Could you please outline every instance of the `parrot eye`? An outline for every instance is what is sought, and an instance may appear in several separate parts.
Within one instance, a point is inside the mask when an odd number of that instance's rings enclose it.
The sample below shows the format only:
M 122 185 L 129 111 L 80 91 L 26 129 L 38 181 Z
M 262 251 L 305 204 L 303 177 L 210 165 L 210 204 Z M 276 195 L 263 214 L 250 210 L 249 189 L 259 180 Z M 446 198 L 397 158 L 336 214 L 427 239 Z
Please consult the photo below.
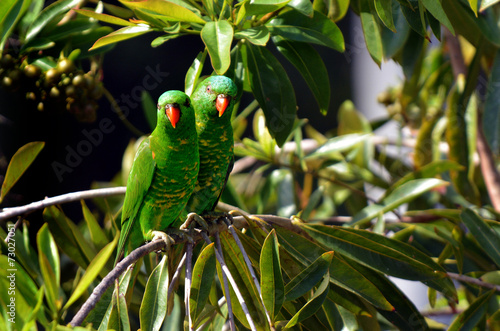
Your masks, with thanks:
M 207 87 L 206 91 L 210 93 L 212 92 L 211 86 L 210 85 L 208 86 Z
M 186 99 L 185 104 L 184 102 L 184 106 L 189 107 L 190 105 L 189 99 Z

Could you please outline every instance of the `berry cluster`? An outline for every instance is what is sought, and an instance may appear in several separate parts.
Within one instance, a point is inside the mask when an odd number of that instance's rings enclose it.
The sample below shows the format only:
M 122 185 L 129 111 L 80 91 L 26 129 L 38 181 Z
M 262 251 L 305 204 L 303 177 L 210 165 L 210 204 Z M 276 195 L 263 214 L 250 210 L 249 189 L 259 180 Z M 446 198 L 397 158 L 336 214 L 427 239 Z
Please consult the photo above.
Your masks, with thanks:
M 86 73 L 82 70 L 77 68 L 72 60 L 65 58 L 59 59 L 57 66 L 46 71 L 33 64 L 27 64 L 19 59 L 15 58 L 9 54 L 4 54 L 0 59 L 0 82 L 3 87 L 10 91 L 15 91 L 25 94 L 27 100 L 33 103 L 33 107 L 39 111 L 48 112 L 60 112 L 67 111 L 73 114 L 79 121 L 86 122 L 91 122 L 95 120 L 96 116 L 97 102 L 101 97 L 103 93 L 103 87 L 101 82 L 91 73 Z

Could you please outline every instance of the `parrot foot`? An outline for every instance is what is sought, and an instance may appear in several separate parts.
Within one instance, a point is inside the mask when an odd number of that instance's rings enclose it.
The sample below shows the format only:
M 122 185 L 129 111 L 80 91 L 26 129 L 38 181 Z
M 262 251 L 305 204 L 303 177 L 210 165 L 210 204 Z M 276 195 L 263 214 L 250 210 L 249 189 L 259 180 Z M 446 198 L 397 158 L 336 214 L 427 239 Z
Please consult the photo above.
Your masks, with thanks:
M 167 251 L 175 244 L 175 240 L 170 236 L 164 232 L 160 231 L 153 231 L 152 234 L 153 236 L 152 241 L 158 240 L 162 240 L 165 242 L 165 246 L 166 245 L 164 250 Z
M 208 232 L 208 225 L 204 218 L 199 215 L 195 213 L 189 213 L 187 218 L 186 220 L 180 227 L 181 230 L 186 230 L 190 228 L 192 223 L 197 223 L 203 230 Z
M 230 214 L 232 213 L 222 212 L 210 211 L 203 214 L 203 218 L 209 222 L 214 223 L 218 223 L 223 222 L 228 226 L 233 223 L 233 216 Z

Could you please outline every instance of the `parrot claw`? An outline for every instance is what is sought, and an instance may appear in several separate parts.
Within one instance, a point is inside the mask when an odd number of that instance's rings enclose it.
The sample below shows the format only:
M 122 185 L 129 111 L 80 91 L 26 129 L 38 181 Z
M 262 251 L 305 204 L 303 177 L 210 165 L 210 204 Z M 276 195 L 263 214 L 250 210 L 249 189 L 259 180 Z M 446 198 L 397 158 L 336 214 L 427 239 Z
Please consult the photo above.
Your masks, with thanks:
M 186 230 L 190 228 L 192 223 L 194 222 L 200 225 L 200 226 L 203 230 L 208 231 L 208 225 L 204 218 L 199 215 L 195 213 L 189 213 L 185 222 L 181 225 L 180 229 L 182 230 Z
M 153 231 L 152 234 L 153 236 L 152 241 L 158 240 L 162 240 L 165 242 L 165 246 L 166 245 L 164 250 L 167 251 L 175 244 L 175 240 L 170 236 L 164 232 L 160 231 Z

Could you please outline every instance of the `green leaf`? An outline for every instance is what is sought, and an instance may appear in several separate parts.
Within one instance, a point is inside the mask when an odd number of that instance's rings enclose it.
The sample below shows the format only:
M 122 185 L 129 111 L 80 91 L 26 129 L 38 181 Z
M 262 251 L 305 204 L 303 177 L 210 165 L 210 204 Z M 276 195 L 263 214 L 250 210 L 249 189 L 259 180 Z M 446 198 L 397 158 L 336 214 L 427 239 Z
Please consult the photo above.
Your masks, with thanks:
M 275 230 L 273 229 L 269 234 L 265 240 L 262 249 L 260 260 L 261 285 L 263 301 L 266 308 L 270 315 L 272 321 L 274 321 L 281 308 L 284 301 L 285 294 L 284 289 L 284 284 L 281 271 L 281 266 L 279 258 L 279 245 Z
M 472 210 L 467 208 L 460 215 L 461 219 L 467 227 L 473 236 L 478 242 L 480 246 L 489 257 L 494 261 L 496 265 L 500 267 L 500 235 L 493 229 L 480 217 Z
M 485 293 L 480 296 L 465 309 L 461 314 L 457 315 L 447 330 L 450 331 L 459 331 L 474 330 L 476 325 L 478 324 L 485 314 L 488 308 L 488 304 L 490 299 L 495 292 L 495 289 Z
M 477 18 L 478 14 L 478 1 L 481 2 L 483 1 L 481 0 L 468 0 L 469 3 L 471 8 L 476 16 Z
M 350 4 L 350 0 L 332 0 L 328 1 L 320 0 L 313 0 L 313 10 L 321 12 L 324 14 L 330 19 L 336 22 L 340 20 L 347 14 Z M 357 4 L 357 1 L 353 1 L 352 4 L 353 6 Z
M 185 81 L 185 93 L 190 96 L 196 87 L 198 83 L 199 78 L 203 69 L 206 57 L 207 51 L 205 50 L 204 52 L 200 52 L 195 59 L 189 68 L 186 74 Z
M 329 139 L 326 143 L 319 147 L 313 152 L 306 157 L 306 159 L 323 158 L 338 158 L 338 153 L 345 152 L 355 147 L 360 143 L 368 139 L 372 135 L 368 134 L 356 134 L 348 134 L 336 137 Z
M 455 34 L 455 32 L 451 23 L 448 18 L 447 14 L 444 10 L 442 6 L 441 1 L 431 0 L 421 0 L 422 3 L 427 10 L 453 34 Z
M 410 28 L 402 12 L 401 11 L 399 3 L 397 1 L 393 1 L 393 7 L 392 16 L 393 16 L 396 33 L 384 27 L 382 27 L 381 35 L 382 39 L 384 57 L 387 59 L 393 58 L 404 46 L 409 36 Z
M 150 128 L 151 132 L 156 128 L 157 120 L 157 107 L 150 94 L 145 90 L 143 90 L 141 94 L 141 103 L 143 110 L 145 116 Z
M 5 43 L 16 26 L 16 25 L 30 1 L 26 0 L 5 0 L 0 3 L 0 49 L 4 49 Z
M 48 227 L 48 224 L 44 224 L 40 229 L 37 235 L 37 242 L 40 267 L 44 282 L 47 301 L 53 314 L 57 314 L 61 305 L 61 301 L 59 297 L 60 275 L 60 262 L 57 247 Z
M 220 20 L 222 21 L 208 22 L 201 31 L 201 38 L 206 46 L 211 59 L 212 66 L 216 73 L 220 75 L 224 74 L 229 67 L 231 58 L 230 54 L 231 50 L 231 45 L 233 38 L 233 29 L 230 23 L 225 20 Z
M 315 314 L 321 307 L 327 296 L 329 292 L 329 274 L 327 273 L 324 278 L 320 285 L 310 300 L 292 317 L 285 327 L 286 328 L 290 328 Z
M 393 4 L 393 0 L 375 0 L 374 2 L 376 11 L 379 17 L 386 27 L 392 31 L 395 32 L 397 31 L 394 24 L 393 14 L 392 10 Z
M 313 43 L 331 48 L 343 53 L 345 49 L 344 40 L 342 33 L 335 23 L 319 12 L 315 12 L 312 18 L 303 15 L 296 11 L 288 11 L 278 16 L 270 22 L 267 26 L 272 35 L 278 35 L 287 39 L 303 42 Z
M 123 26 L 136 26 L 137 24 L 131 22 L 117 17 L 105 14 L 98 13 L 94 11 L 90 10 L 82 9 L 75 9 L 74 11 L 82 15 L 96 19 L 100 21 L 112 24 Z
M 81 200 L 82 209 L 83 215 L 93 243 L 99 249 L 101 249 L 108 244 L 109 241 L 106 235 L 94 216 L 87 206 L 84 200 Z
M 276 11 L 281 8 L 288 4 L 291 0 L 255 0 L 251 1 L 247 1 L 243 3 L 239 10 L 236 22 L 238 24 L 246 17 L 256 15 L 260 15 L 270 13 Z
M 192 272 L 192 280 L 190 296 L 189 300 L 191 316 L 195 325 L 208 300 L 210 293 L 216 270 L 216 260 L 214 242 L 204 248 L 198 257 Z
M 293 87 L 285 71 L 279 62 L 270 51 L 263 47 L 257 47 L 250 44 L 246 44 L 241 47 L 241 51 L 244 64 L 247 69 L 246 74 L 249 80 L 252 91 L 255 97 L 265 114 L 267 126 L 271 134 L 276 140 L 279 146 L 282 146 L 286 140 L 293 127 L 296 115 L 296 101 Z
M 304 230 L 314 239 L 326 249 L 330 249 L 354 260 L 368 267 L 392 276 L 410 280 L 418 280 L 429 286 L 434 288 L 442 292 L 449 297 L 456 295 L 453 284 L 446 274 L 445 270 L 435 262 L 428 256 L 408 244 L 388 238 L 382 235 L 363 230 L 357 230 L 352 228 L 320 225 L 311 225 L 301 224 L 300 227 Z
M 101 47 L 112 44 L 139 36 L 153 30 L 148 26 L 141 25 L 141 26 L 124 27 L 98 39 L 90 49 L 90 50 L 94 50 Z
M 400 5 L 401 10 L 407 21 L 410 27 L 417 33 L 421 36 L 425 38 L 428 38 L 426 30 L 425 21 L 422 20 L 421 11 L 422 9 L 418 6 L 413 7 L 415 8 L 411 8 L 407 6 L 402 5 L 401 7 Z
M 500 0 L 481 0 L 481 4 L 480 11 L 482 12 L 488 8 L 489 7 L 498 3 Z M 473 10 L 475 11 L 477 17 L 477 1 L 478 0 L 475 0 L 476 6 L 476 7 L 473 7 L 473 2 L 475 1 L 469 0 L 469 4 L 470 3 Z
M 250 28 L 236 32 L 233 36 L 237 39 L 245 39 L 255 45 L 260 46 L 265 46 L 269 40 L 270 36 L 270 33 L 266 26 L 257 26 L 259 27 Z
M 309 17 L 312 17 L 314 13 L 313 5 L 310 0 L 292 0 L 286 5 L 289 7 L 293 8 L 302 14 Z
M 417 179 L 409 181 L 398 187 L 390 194 L 382 200 L 382 204 L 374 204 L 366 207 L 355 215 L 353 219 L 350 223 L 350 225 L 359 225 L 368 223 L 374 218 L 381 214 L 384 214 L 398 207 L 403 204 L 413 200 L 424 193 L 436 188 L 448 185 L 448 182 L 438 179 L 431 178 L 427 179 Z
M 183 35 L 186 35 L 184 34 L 168 34 L 161 36 L 154 39 L 151 43 L 151 47 L 155 48 L 161 45 L 169 40 L 171 40 Z
M 167 304 L 168 278 L 168 272 L 167 257 L 165 254 L 161 261 L 152 272 L 148 280 L 140 309 L 140 322 L 141 330 L 159 330 L 164 320 L 167 309 Z
M 307 44 L 298 42 L 290 41 L 276 35 L 273 40 L 281 54 L 283 54 L 295 67 L 299 71 L 313 93 L 322 113 L 326 115 L 328 111 L 330 100 L 330 84 L 327 69 L 321 57 L 313 47 Z
M 118 236 L 116 236 L 114 240 L 105 246 L 96 256 L 89 265 L 85 271 L 85 273 L 74 290 L 71 296 L 66 303 L 63 309 L 64 311 L 73 304 L 81 295 L 87 291 L 92 283 L 96 278 L 105 266 L 107 262 L 113 254 L 115 248 L 118 242 Z
M 165 16 L 169 20 L 184 22 L 188 22 L 204 24 L 206 23 L 202 18 L 197 15 L 192 11 L 185 7 L 170 1 L 157 0 L 139 1 L 130 1 L 120 0 L 121 3 L 128 7 L 132 9 L 139 9 L 147 11 Z
M 287 283 L 285 287 L 285 301 L 292 301 L 302 296 L 313 288 L 324 275 L 328 273 L 329 268 L 333 258 L 334 253 L 332 251 L 324 253 L 304 270 Z
M 260 295 L 248 270 L 239 248 L 236 244 L 233 237 L 226 231 L 221 234 L 221 241 L 223 252 L 223 256 L 225 260 L 226 264 L 237 284 L 257 329 L 262 330 L 267 329 L 268 325 L 260 298 Z M 245 327 L 250 328 L 240 304 L 231 285 L 230 288 L 230 293 L 226 293 L 224 287 L 223 290 L 226 297 L 230 295 L 233 311 L 235 316 Z M 217 264 L 217 270 L 220 282 L 223 283 L 222 275 L 222 271 L 219 264 Z
M 381 33 L 381 29 L 375 15 L 374 11 L 375 11 L 372 7 L 371 0 L 360 0 L 361 12 L 360 14 L 361 22 L 367 48 L 373 60 L 380 66 L 383 56 L 383 50 Z
M 13 155 L 11 160 L 8 165 L 4 180 L 1 187 L 0 192 L 0 204 L 5 196 L 32 163 L 41 150 L 45 144 L 44 142 L 30 142 L 23 146 Z
M 500 93 L 500 49 L 495 53 L 495 58 L 492 66 L 490 76 L 488 81 L 488 85 L 486 99 L 484 106 L 483 120 L 482 125 L 486 139 L 493 153 L 497 156 L 500 154 L 500 98 L 497 97 Z
M 76 6 L 82 2 L 82 0 L 59 0 L 46 7 L 38 16 L 34 22 L 30 26 L 27 31 L 25 41 L 28 41 L 33 38 L 54 18 L 60 14 L 66 12 L 70 9 Z

